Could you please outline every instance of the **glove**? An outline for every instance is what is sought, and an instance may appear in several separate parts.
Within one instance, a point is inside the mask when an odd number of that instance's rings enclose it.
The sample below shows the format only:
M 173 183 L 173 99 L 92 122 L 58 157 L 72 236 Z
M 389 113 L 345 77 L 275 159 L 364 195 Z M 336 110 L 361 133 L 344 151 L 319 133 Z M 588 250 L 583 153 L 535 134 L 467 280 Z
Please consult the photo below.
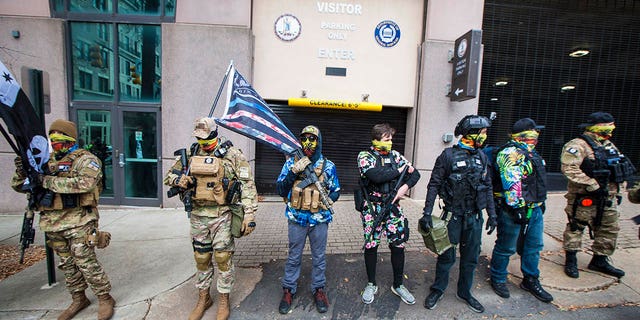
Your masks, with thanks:
M 425 214 L 420 218 L 419 222 L 419 226 L 425 231 L 430 229 L 434 227 L 433 226 L 432 218 L 431 214 Z
M 305 170 L 306 167 L 311 163 L 310 159 L 306 156 L 295 162 L 295 163 L 291 169 L 292 172 L 296 174 L 298 174 Z
M 174 180 L 174 184 L 179 187 L 183 189 L 187 189 L 189 187 L 193 185 L 194 181 L 195 180 L 191 177 L 187 175 L 181 174 L 179 177 Z
M 55 175 L 58 173 L 59 169 L 59 167 L 57 161 L 51 159 L 43 166 L 44 174 L 49 175 Z
M 616 195 L 617 205 L 621 205 L 622 201 L 622 196 L 620 195 Z
M 254 219 L 254 214 L 252 213 L 246 213 L 245 212 L 244 217 L 242 224 L 241 233 L 242 231 L 243 236 L 246 236 L 253 232 L 256 226 L 256 223 Z
M 14 160 L 15 165 L 16 169 L 16 173 L 19 177 L 24 178 L 27 176 L 26 172 L 24 169 L 23 165 L 22 158 L 18 156 Z
M 496 228 L 497 226 L 497 216 L 496 214 L 492 214 L 491 216 L 490 214 L 486 223 L 486 227 L 485 230 L 488 230 L 487 234 L 490 235 L 491 235 Z

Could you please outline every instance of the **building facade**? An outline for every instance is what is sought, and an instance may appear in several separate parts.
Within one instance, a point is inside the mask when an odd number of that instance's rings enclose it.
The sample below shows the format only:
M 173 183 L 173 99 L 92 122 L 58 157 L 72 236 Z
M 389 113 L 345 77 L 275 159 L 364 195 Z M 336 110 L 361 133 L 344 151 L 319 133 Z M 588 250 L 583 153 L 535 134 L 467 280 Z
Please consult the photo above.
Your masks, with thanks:
M 398 130 L 393 146 L 404 153 L 424 177 L 412 191 L 411 198 L 424 198 L 431 168 L 441 150 L 455 142 L 451 137 L 456 122 L 466 114 L 498 114 L 490 141 L 497 144 L 517 118 L 530 116 L 553 130 L 541 137 L 545 158 L 558 156 L 562 141 L 567 141 L 586 112 L 602 107 L 621 120 L 622 146 L 637 165 L 639 144 L 628 137 L 639 129 L 627 123 L 638 104 L 638 62 L 629 59 L 626 67 L 606 74 L 593 71 L 621 65 L 618 57 L 598 55 L 598 47 L 605 42 L 625 49 L 625 58 L 637 51 L 638 1 L 570 1 L 563 7 L 556 1 L 481 1 L 413 0 L 325 1 L 291 0 L 258 1 L 242 0 L 33 0 L 25 1 L 0 1 L 0 59 L 14 73 L 48 125 L 57 118 L 67 118 L 78 124 L 80 143 L 102 155 L 105 177 L 101 205 L 179 206 L 178 198 L 168 198 L 161 179 L 174 160 L 174 150 L 190 146 L 193 119 L 207 115 L 214 106 L 214 116 L 221 116 L 225 103 L 224 91 L 216 105 L 212 106 L 230 62 L 256 89 L 294 134 L 310 123 L 318 126 L 324 135 L 323 153 L 335 162 L 345 194 L 357 185 L 356 153 L 370 144 L 370 129 L 375 123 L 388 122 Z M 277 175 L 285 158 L 283 154 L 220 127 L 220 132 L 241 148 L 254 166 L 259 193 L 274 194 Z M 482 70 L 473 99 L 452 99 L 452 76 L 462 61 Z M 482 30 L 480 60 L 467 56 L 455 40 L 472 30 Z M 4 139 L 0 143 L 0 180 L 8 182 L 13 172 L 13 152 Z M 21 211 L 27 203 L 5 183 L 0 186 L 4 211 Z M 593 49 L 578 66 L 567 54 L 578 48 Z M 606 42 L 600 29 L 623 33 L 619 40 Z M 604 14 L 609 18 L 622 17 L 614 24 L 604 17 L 591 26 L 586 18 Z M 591 36 L 572 39 L 579 31 L 579 21 Z M 564 92 L 556 84 L 573 84 L 576 90 Z M 573 30 L 553 33 L 572 22 Z M 533 40 L 546 46 L 534 48 Z M 608 93 L 612 84 L 617 95 Z M 508 84 L 497 86 L 499 80 Z

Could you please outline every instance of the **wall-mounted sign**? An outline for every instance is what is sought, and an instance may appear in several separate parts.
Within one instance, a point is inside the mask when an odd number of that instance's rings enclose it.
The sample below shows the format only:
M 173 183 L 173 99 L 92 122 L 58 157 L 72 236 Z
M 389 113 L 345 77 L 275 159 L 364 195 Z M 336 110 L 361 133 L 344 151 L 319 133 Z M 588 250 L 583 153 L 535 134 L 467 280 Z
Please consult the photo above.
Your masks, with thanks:
M 284 41 L 292 41 L 296 39 L 300 35 L 301 29 L 301 24 L 299 20 L 294 16 L 290 14 L 284 14 L 277 18 L 274 24 L 274 31 L 277 37 Z
M 451 101 L 462 101 L 475 98 L 477 95 L 480 55 L 482 36 L 482 30 L 471 30 L 455 41 L 455 53 L 452 60 L 453 64 L 451 87 L 451 91 L 449 95 Z
M 387 47 L 392 47 L 396 45 L 400 39 L 401 34 L 399 26 L 395 22 L 388 20 L 386 20 L 379 23 L 376 27 L 374 31 L 374 36 L 377 42 L 380 46 Z
M 336 100 L 313 99 L 305 98 L 288 98 L 288 106 L 301 107 L 309 107 L 313 108 L 334 109 L 349 110 L 362 111 L 367 111 L 382 112 L 382 104 L 378 104 L 366 102 L 359 102 Z

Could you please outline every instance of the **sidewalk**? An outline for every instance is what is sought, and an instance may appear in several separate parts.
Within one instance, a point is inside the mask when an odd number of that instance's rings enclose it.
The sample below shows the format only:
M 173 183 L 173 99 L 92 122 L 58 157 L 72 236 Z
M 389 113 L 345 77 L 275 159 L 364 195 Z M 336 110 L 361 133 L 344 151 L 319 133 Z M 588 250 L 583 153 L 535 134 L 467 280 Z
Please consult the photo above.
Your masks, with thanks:
M 510 265 L 511 299 L 505 300 L 495 295 L 488 284 L 487 256 L 491 255 L 495 236 L 483 236 L 481 259 L 476 276 L 474 293 L 488 310 L 482 315 L 471 312 L 455 299 L 455 285 L 457 277 L 457 266 L 451 271 L 451 280 L 444 299 L 435 311 L 421 307 L 432 279 L 436 256 L 426 250 L 419 235 L 414 230 L 422 211 L 422 201 L 403 200 L 402 204 L 413 228 L 407 248 L 406 278 L 405 284 L 416 296 L 417 303 L 412 306 L 403 305 L 389 290 L 390 281 L 389 249 L 382 245 L 378 272 L 381 291 L 373 304 L 366 306 L 361 303 L 359 293 L 366 282 L 362 257 L 361 221 L 351 202 L 346 198 L 336 203 L 334 221 L 329 228 L 327 288 L 331 306 L 328 314 L 320 315 L 313 308 L 313 301 L 307 292 L 310 257 L 305 255 L 296 306 L 291 314 L 282 316 L 276 312 L 281 292 L 279 283 L 287 253 L 287 231 L 283 214 L 284 204 L 278 199 L 261 202 L 258 210 L 256 231 L 248 237 L 237 240 L 234 259 L 237 272 L 236 284 L 231 295 L 232 319 L 252 318 L 259 319 L 279 317 L 288 318 L 424 318 L 427 312 L 447 318 L 515 317 L 520 318 L 531 314 L 568 316 L 559 311 L 596 307 L 630 305 L 637 307 L 621 309 L 638 315 L 640 300 L 640 278 L 633 274 L 640 266 L 640 243 L 637 226 L 629 219 L 638 213 L 640 208 L 626 202 L 622 205 L 621 232 L 613 263 L 628 273 L 620 280 L 586 270 L 591 254 L 579 253 L 580 279 L 571 279 L 563 274 L 564 257 L 560 243 L 565 222 L 563 194 L 551 194 L 547 203 L 545 246 L 541 261 L 542 283 L 555 297 L 553 305 L 543 304 L 517 287 L 521 277 L 517 254 Z M 182 208 L 161 209 L 124 207 L 101 210 L 101 228 L 112 233 L 113 237 L 110 247 L 98 251 L 98 255 L 112 282 L 112 294 L 117 302 L 114 319 L 174 319 L 187 317 L 197 298 L 193 276 L 195 272 L 188 222 Z M 0 319 L 55 319 L 71 300 L 62 282 L 49 288 L 44 260 L 33 266 L 0 282 Z M 22 215 L 0 215 L 0 244 L 17 244 Z M 98 304 L 94 295 L 86 291 L 93 304 L 74 319 L 95 319 Z M 599 314 L 608 310 L 594 310 L 594 319 L 607 319 Z M 42 243 L 43 234 L 38 230 L 35 243 Z M 204 317 L 215 316 L 215 304 Z M 64 281 L 61 272 L 56 269 L 57 281 Z

